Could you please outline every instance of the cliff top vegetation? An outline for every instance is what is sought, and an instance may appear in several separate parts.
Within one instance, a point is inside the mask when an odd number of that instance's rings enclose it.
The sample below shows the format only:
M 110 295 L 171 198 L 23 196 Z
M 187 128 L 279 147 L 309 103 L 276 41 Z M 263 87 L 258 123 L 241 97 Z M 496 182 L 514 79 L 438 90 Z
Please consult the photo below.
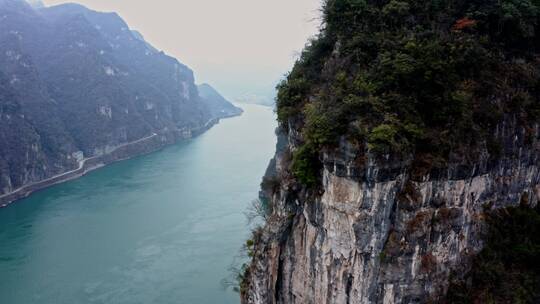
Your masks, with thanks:
M 334 147 L 341 137 L 365 146 L 376 155 L 395 154 L 416 154 L 432 160 L 432 165 L 443 167 L 455 155 L 473 155 L 486 149 L 492 157 L 498 157 L 501 147 L 493 135 L 496 127 L 504 117 L 510 117 L 526 129 L 531 129 L 540 116 L 538 97 L 540 86 L 538 50 L 539 42 L 537 34 L 539 28 L 540 0 L 430 0 L 424 1 L 390 0 L 326 0 L 323 5 L 322 26 L 319 35 L 310 41 L 292 70 L 278 86 L 277 108 L 278 120 L 284 128 L 291 126 L 302 131 L 304 146 L 294 155 L 293 172 L 306 184 L 316 182 L 313 170 L 309 170 L 321 149 Z

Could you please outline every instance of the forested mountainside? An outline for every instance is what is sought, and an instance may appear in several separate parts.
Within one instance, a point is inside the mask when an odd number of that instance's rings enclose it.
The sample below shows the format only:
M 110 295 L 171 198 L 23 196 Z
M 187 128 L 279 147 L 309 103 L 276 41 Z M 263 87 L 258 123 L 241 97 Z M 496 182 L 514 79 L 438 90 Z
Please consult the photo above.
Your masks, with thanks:
M 242 302 L 250 303 L 538 303 L 540 299 L 539 241 L 538 198 L 540 194 L 539 148 L 540 68 L 538 57 L 540 2 L 532 0 L 438 0 L 416 1 L 326 0 L 323 4 L 321 33 L 309 42 L 295 66 L 278 88 L 277 111 L 280 125 L 278 149 L 263 182 L 263 198 L 269 207 L 266 224 L 255 231 L 248 245 L 252 261 L 241 276 Z
M 23 187 L 84 166 L 83 159 L 94 158 L 94 165 L 151 151 L 180 139 L 190 137 L 208 128 L 220 118 L 241 113 L 221 98 L 218 102 L 199 96 L 192 71 L 177 60 L 152 47 L 139 33 L 134 31 L 115 13 L 96 12 L 74 3 L 50 7 L 29 4 L 22 0 L 0 0 L 0 143 L 0 197 L 6 194 Z M 96 158 L 109 154 L 108 159 L 103 161 Z M 138 145 L 130 146 L 135 141 Z

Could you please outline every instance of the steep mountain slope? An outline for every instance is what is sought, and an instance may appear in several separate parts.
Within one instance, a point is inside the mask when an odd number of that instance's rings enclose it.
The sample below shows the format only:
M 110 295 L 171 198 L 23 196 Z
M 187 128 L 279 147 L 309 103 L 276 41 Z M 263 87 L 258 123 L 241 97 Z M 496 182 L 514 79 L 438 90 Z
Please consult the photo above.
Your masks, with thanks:
M 498 213 L 536 216 L 535 211 L 515 212 L 512 208 L 520 205 L 525 211 L 537 206 L 540 193 L 539 96 L 540 66 L 538 60 L 540 7 L 536 1 L 395 1 L 328 0 L 324 2 L 322 32 L 307 47 L 286 80 L 279 86 L 277 106 L 280 137 L 276 155 L 263 182 L 263 198 L 271 206 L 266 225 L 254 232 L 249 249 L 254 260 L 245 268 L 241 283 L 242 303 L 534 303 L 539 299 L 540 272 L 535 266 L 522 279 L 525 284 L 500 292 L 502 277 L 480 278 L 484 283 L 479 293 L 472 292 L 478 273 L 500 275 L 502 265 L 524 268 L 525 262 L 540 258 L 536 238 L 523 236 L 517 249 L 507 250 L 526 259 L 514 264 L 494 248 L 502 249 L 488 242 L 488 219 L 500 219 L 500 223 L 489 220 L 490 225 L 509 225 L 517 219 L 491 215 Z M 447 296 L 451 281 L 464 291 L 465 297 Z M 498 263 L 495 269 L 486 269 L 482 259 L 487 256 Z M 536 219 L 531 219 L 530 229 L 537 229 Z M 513 227 L 503 227 L 500 231 L 512 231 Z M 480 261 L 483 272 L 474 267 Z
M 10 201 L 48 184 L 43 181 L 62 173 L 76 171 L 63 177 L 70 178 L 83 173 L 90 167 L 149 151 L 202 132 L 224 116 L 220 111 L 226 111 L 233 105 L 223 103 L 212 109 L 199 96 L 192 71 L 181 63 L 150 46 L 139 33 L 133 32 L 117 14 L 96 12 L 74 3 L 51 7 L 32 7 L 23 0 L 0 0 L 0 78 L 2 90 L 0 103 L 2 107 L 0 135 L 4 138 L 0 156 L 0 202 Z M 88 158 L 92 159 L 91 163 L 84 162 Z M 22 189 L 13 195 L 8 193 Z
M 233 105 L 228 101 L 211 86 L 208 84 L 201 84 L 197 87 L 202 100 L 207 106 L 211 111 L 212 115 L 217 116 L 223 116 L 223 117 L 240 115 L 243 111 L 243 110 Z

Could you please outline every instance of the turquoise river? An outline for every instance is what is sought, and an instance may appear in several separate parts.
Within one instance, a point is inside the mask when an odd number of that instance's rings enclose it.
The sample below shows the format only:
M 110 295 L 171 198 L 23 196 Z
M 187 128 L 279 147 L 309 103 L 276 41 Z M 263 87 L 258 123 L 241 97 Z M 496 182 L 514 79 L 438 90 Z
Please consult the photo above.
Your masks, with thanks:
M 222 280 L 231 276 L 230 268 L 249 234 L 249 228 L 244 213 L 251 201 L 257 197 L 260 181 L 275 150 L 275 118 L 271 108 L 246 104 L 244 116 L 224 120 L 201 136 L 154 153 L 113 164 L 93 172 L 79 179 L 55 186 L 37 193 L 0 211 L 0 304 L 75 304 L 79 303 L 134 304 L 141 303 L 218 304 L 239 303 L 239 295 L 224 287 Z

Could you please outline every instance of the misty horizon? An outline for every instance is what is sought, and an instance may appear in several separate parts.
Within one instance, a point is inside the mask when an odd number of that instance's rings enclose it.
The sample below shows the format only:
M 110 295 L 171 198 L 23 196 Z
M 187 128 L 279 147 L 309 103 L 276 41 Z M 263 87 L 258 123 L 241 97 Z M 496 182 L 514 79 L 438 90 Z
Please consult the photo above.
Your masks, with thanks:
M 130 28 L 141 33 L 147 41 L 156 48 L 177 59 L 194 71 L 196 83 L 209 83 L 230 100 L 237 102 L 243 99 L 261 99 L 272 102 L 275 95 L 275 86 L 291 68 L 309 38 L 317 33 L 320 22 L 319 17 L 320 0 L 303 0 L 292 3 L 282 0 L 269 2 L 241 0 L 222 2 L 206 0 L 191 0 L 175 1 L 169 0 L 132 2 L 125 0 L 110 1 L 102 0 L 80 0 L 76 1 L 54 0 L 43 0 L 47 7 L 65 3 L 77 3 L 96 11 L 105 12 L 114 12 L 124 19 Z

